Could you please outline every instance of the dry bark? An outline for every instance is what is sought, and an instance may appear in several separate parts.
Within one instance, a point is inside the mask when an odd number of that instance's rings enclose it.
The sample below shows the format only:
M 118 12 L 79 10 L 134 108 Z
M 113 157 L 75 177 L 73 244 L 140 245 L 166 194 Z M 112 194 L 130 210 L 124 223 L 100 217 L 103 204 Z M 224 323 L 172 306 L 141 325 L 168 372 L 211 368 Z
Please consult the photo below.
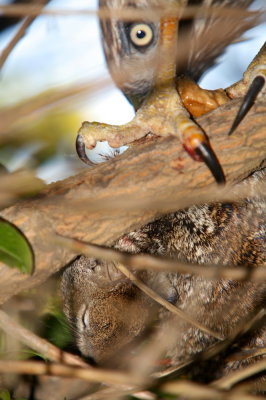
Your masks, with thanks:
M 55 233 L 94 243 L 109 245 L 122 234 L 146 223 L 158 215 L 158 206 L 153 202 L 158 200 L 161 206 L 163 202 L 172 201 L 162 209 L 168 211 L 208 198 L 210 202 L 216 198 L 217 187 L 209 171 L 203 163 L 193 162 L 176 139 L 170 138 L 153 138 L 132 146 L 126 153 L 104 164 L 87 169 L 75 176 L 48 186 L 42 193 L 32 199 L 21 202 L 1 211 L 1 216 L 16 224 L 25 234 L 31 243 L 35 254 L 36 267 L 33 276 L 24 275 L 15 269 L 0 264 L 0 299 L 1 303 L 20 291 L 38 285 L 71 260 L 75 256 L 70 250 L 59 245 L 55 239 Z M 235 183 L 263 164 L 265 159 L 266 103 L 262 98 L 255 105 L 233 136 L 228 138 L 227 133 L 233 118 L 239 106 L 239 101 L 235 100 L 202 117 L 197 120 L 207 133 L 214 149 L 224 169 L 228 184 Z M 225 197 L 226 187 L 222 193 Z

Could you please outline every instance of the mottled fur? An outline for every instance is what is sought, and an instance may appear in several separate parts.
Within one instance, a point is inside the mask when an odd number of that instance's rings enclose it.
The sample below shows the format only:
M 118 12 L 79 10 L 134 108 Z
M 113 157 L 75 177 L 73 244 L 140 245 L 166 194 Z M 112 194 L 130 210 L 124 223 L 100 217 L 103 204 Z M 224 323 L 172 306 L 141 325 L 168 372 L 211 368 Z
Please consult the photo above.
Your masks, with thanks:
M 265 239 L 266 221 L 266 205 L 265 198 L 255 198 L 236 203 L 221 203 L 196 206 L 167 215 L 138 229 L 125 235 L 116 242 L 115 247 L 121 250 L 132 253 L 148 253 L 169 256 L 174 259 L 201 264 L 208 263 L 231 265 L 249 265 L 253 267 L 265 263 L 266 257 Z M 62 289 L 66 314 L 74 330 L 78 347 L 83 354 L 94 358 L 96 362 L 103 363 L 143 332 L 150 318 L 153 302 L 116 270 L 113 264 L 81 257 L 65 270 L 62 283 Z M 139 277 L 166 299 L 180 308 L 205 326 L 227 337 L 240 324 L 251 318 L 260 308 L 265 307 L 266 284 L 257 282 L 213 281 L 187 274 L 168 273 L 138 272 Z M 158 317 L 164 324 L 176 323 L 176 339 L 174 345 L 169 346 L 166 355 L 174 363 L 185 360 L 214 343 L 216 339 L 174 316 L 159 306 Z M 242 344 L 245 348 L 266 346 L 266 332 L 264 328 L 251 336 Z M 224 369 L 229 370 L 239 366 L 239 362 L 219 362 L 220 368 L 216 368 L 211 377 L 216 378 L 224 373 Z

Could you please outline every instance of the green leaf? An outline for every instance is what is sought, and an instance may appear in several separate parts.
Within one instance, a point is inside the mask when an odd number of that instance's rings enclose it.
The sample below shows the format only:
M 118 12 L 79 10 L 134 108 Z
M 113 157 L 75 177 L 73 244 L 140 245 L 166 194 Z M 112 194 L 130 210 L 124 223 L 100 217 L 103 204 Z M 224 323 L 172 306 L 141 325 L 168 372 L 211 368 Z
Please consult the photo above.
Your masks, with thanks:
M 0 400 L 9 400 L 11 399 L 10 394 L 8 390 L 0 390 Z
M 11 267 L 15 267 L 19 269 L 22 273 L 26 273 L 30 274 L 34 268 L 34 256 L 31 245 L 23 233 L 14 225 L 4 219 L 0 217 L 0 261 L 1 261 Z

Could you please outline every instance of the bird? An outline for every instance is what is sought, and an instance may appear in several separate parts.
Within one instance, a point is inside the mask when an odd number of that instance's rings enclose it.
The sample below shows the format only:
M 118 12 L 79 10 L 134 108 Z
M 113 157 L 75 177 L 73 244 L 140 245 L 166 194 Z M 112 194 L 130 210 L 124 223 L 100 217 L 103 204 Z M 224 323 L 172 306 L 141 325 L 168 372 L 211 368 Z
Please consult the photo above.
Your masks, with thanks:
M 192 107 L 187 111 L 182 98 L 182 88 L 187 82 L 192 86 L 215 61 L 227 45 L 238 38 L 249 27 L 257 21 L 257 16 L 243 13 L 253 0 L 207 1 L 200 0 L 180 1 L 169 1 L 153 0 L 147 1 L 99 0 L 100 12 L 112 13 L 113 17 L 104 16 L 100 22 L 103 46 L 106 60 L 112 78 L 136 110 L 135 118 L 126 125 L 115 127 L 94 123 L 83 123 L 77 138 L 76 146 L 79 157 L 86 163 L 90 164 L 85 151 L 85 147 L 92 148 L 97 141 L 106 140 L 110 143 L 115 143 L 115 147 L 129 143 L 151 132 L 159 136 L 172 135 L 179 138 L 184 148 L 194 160 L 204 161 L 218 184 L 225 184 L 225 176 L 221 165 L 205 133 L 194 121 L 192 117 L 202 115 Z M 248 96 L 237 117 L 230 134 L 244 116 L 258 94 L 265 87 L 265 47 L 258 60 L 254 61 L 247 73 L 250 88 Z M 206 112 L 226 102 L 232 97 L 242 95 L 246 85 L 241 83 L 227 90 L 223 95 L 219 94 L 210 108 L 201 112 Z M 259 63 L 263 65 L 259 71 L 257 67 Z M 229 13 L 234 10 L 233 17 Z
M 201 6 L 214 11 L 216 6 L 227 11 L 245 9 L 251 4 L 252 0 L 195 0 L 189 1 L 129 0 L 99 0 L 100 12 L 110 12 L 100 22 L 105 57 L 111 74 L 115 82 L 135 108 L 138 121 L 147 125 L 142 134 L 151 129 L 150 120 L 157 114 L 167 112 L 159 124 L 156 119 L 155 133 L 161 134 L 166 124 L 166 132 L 175 123 L 182 132 L 180 141 L 194 159 L 203 159 L 218 183 L 225 183 L 223 170 L 207 138 L 184 108 L 178 89 L 185 82 L 197 81 L 204 71 L 212 65 L 228 43 L 237 38 L 253 21 L 245 23 L 239 19 L 237 23 L 229 17 L 209 14 L 204 18 L 198 13 Z M 174 341 L 164 348 L 166 357 L 172 365 L 184 362 L 234 333 L 236 328 L 253 318 L 266 304 L 266 287 L 264 282 L 239 281 L 220 279 L 211 281 L 200 276 L 170 272 L 134 271 L 135 275 L 170 303 L 186 312 L 217 335 L 213 335 L 177 318 L 160 306 L 154 312 L 154 302 L 121 273 L 114 263 L 81 256 L 66 268 L 63 274 L 61 287 L 65 314 L 72 329 L 76 344 L 81 354 L 99 365 L 105 365 L 124 349 L 126 353 L 133 341 L 143 335 L 154 317 L 162 325 L 175 327 Z M 193 206 L 162 216 L 132 232 L 126 233 L 113 244 L 114 249 L 131 254 L 145 253 L 198 265 L 205 264 L 233 266 L 244 265 L 253 268 L 265 263 L 266 202 L 264 196 L 250 196 L 240 201 L 219 203 L 215 202 Z M 247 361 L 229 361 L 221 358 L 209 372 L 195 370 L 192 374 L 194 379 L 212 381 L 259 358 L 252 357 Z M 77 150 L 81 159 L 88 164 L 84 148 L 101 139 L 100 133 L 101 125 L 87 123 L 80 131 L 77 140 Z M 237 349 L 242 351 L 266 347 L 266 332 L 264 324 L 244 338 Z M 247 183 L 265 182 L 266 170 L 262 168 L 248 176 Z M 173 7 L 170 12 L 183 13 L 187 10 L 194 11 L 184 20 L 178 20 L 176 14 L 169 14 L 168 7 Z M 178 49 L 182 48 L 182 42 L 190 46 L 185 56 L 178 60 Z M 251 87 L 256 79 L 252 74 L 254 63 L 249 71 Z M 220 33 L 225 21 L 229 24 L 228 32 Z M 260 73 L 260 81 L 260 90 L 264 85 L 264 75 Z M 193 9 L 173 8 L 177 6 L 198 6 Z M 129 131 L 123 125 L 124 135 L 124 140 Z M 136 120 L 128 125 L 131 129 Z M 129 13 L 122 16 L 125 10 Z M 264 49 L 261 54 L 264 60 Z

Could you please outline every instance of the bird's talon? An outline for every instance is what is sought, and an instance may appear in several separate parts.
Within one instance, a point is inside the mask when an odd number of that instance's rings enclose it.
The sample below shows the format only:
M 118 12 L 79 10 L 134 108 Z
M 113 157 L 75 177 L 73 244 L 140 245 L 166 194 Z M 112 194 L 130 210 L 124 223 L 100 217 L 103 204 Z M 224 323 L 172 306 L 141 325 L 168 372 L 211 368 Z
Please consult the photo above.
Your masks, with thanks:
M 232 134 L 246 115 L 254 103 L 259 94 L 265 92 L 266 84 L 265 86 L 266 76 L 266 44 L 265 42 L 257 55 L 248 67 L 243 76 L 243 79 L 230 87 L 226 89 L 226 91 L 230 98 L 236 98 L 243 97 L 243 100 L 239 110 L 235 118 L 228 135 Z M 248 90 L 246 89 L 248 86 Z
M 240 123 L 244 118 L 253 105 L 257 97 L 262 90 L 265 84 L 265 76 L 259 75 L 254 78 L 244 98 L 237 114 L 235 118 L 228 134 L 229 136 L 233 133 Z
M 223 170 L 214 152 L 209 144 L 203 142 L 198 145 L 196 149 L 195 147 L 195 152 L 206 165 L 208 167 L 212 174 L 218 184 L 225 184 L 226 181 L 225 178 Z
M 85 146 L 82 135 L 80 134 L 77 135 L 76 144 L 76 150 L 79 157 L 81 161 L 82 161 L 88 165 L 96 165 L 92 162 L 91 162 L 87 156 L 85 148 Z

